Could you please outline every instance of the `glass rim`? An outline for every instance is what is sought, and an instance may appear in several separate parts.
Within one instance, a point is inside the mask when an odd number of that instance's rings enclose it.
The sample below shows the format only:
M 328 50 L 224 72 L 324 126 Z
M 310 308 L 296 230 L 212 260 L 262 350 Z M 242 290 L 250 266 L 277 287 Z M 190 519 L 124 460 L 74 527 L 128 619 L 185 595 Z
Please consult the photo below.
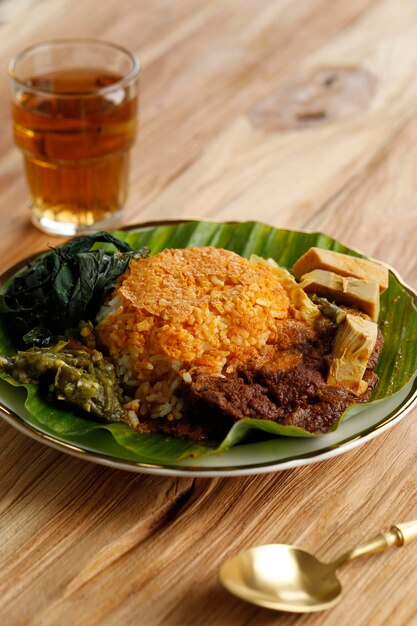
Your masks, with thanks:
M 92 38 L 57 38 L 55 39 L 47 40 L 33 44 L 25 48 L 10 59 L 7 68 L 7 75 L 10 80 L 24 87 L 28 91 L 32 93 L 41 94 L 63 98 L 77 96 L 91 97 L 100 94 L 111 92 L 137 78 L 141 70 L 141 64 L 138 57 L 127 49 L 118 44 L 104 40 Z M 19 78 L 15 70 L 17 64 L 24 56 L 33 51 L 47 46 L 68 45 L 73 44 L 95 44 L 114 49 L 126 55 L 132 61 L 132 68 L 123 76 L 112 84 L 94 89 L 61 93 L 59 91 L 43 89 L 29 84 L 26 80 Z

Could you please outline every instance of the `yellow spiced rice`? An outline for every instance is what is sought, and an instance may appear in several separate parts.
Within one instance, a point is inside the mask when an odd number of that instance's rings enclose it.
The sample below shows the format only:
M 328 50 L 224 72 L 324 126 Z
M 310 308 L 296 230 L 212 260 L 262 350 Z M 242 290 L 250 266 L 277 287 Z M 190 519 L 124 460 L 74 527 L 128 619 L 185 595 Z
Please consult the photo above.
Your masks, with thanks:
M 209 247 L 192 247 L 185 249 L 168 249 L 152 257 L 132 261 L 127 271 L 119 280 L 110 302 L 101 309 L 97 330 L 100 341 L 106 346 L 125 386 L 131 389 L 132 400 L 127 407 L 134 425 L 143 417 L 178 419 L 182 416 L 181 386 L 200 373 L 219 375 L 233 372 L 241 364 L 248 362 L 258 367 L 267 361 L 273 349 L 277 331 L 277 320 L 287 317 L 290 303 L 287 294 L 268 265 L 250 261 L 230 251 Z

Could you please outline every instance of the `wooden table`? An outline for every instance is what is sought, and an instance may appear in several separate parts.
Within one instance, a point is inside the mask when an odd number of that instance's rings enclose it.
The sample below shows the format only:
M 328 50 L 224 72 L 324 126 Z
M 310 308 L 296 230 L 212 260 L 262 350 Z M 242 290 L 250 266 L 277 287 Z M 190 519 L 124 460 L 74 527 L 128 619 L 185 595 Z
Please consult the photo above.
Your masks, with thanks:
M 130 200 L 123 219 L 125 224 L 153 219 L 207 217 L 221 220 L 254 218 L 289 228 L 319 229 L 395 266 L 408 283 L 417 285 L 417 3 L 413 0 L 221 0 L 143 1 L 45 0 L 0 29 L 0 123 L 1 269 L 57 240 L 37 232 L 29 223 L 21 158 L 12 142 L 5 70 L 7 59 L 27 45 L 43 39 L 72 35 L 101 37 L 123 44 L 139 54 L 143 62 L 140 140 L 134 150 Z M 0 510 L 0 623 L 7 625 L 95 624 L 157 626 L 382 625 L 399 626 L 417 623 L 417 545 L 352 563 L 339 574 L 347 590 L 341 604 L 327 613 L 304 616 L 281 615 L 238 601 L 220 588 L 216 572 L 224 558 L 247 546 L 277 541 L 299 544 L 327 560 L 392 523 L 417 517 L 417 428 L 415 411 L 391 430 L 353 452 L 316 465 L 275 474 L 229 479 L 180 479 L 135 475 L 96 466 L 48 449 L 1 423 Z

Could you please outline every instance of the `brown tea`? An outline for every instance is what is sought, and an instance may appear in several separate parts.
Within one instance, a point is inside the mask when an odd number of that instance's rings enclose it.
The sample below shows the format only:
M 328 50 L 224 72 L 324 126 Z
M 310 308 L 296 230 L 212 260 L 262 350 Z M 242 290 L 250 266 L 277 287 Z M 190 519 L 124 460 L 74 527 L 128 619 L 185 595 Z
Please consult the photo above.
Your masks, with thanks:
M 108 219 L 122 207 L 126 201 L 129 158 L 129 150 L 135 138 L 137 101 L 136 93 L 122 83 L 115 85 L 121 77 L 107 71 L 79 68 L 73 68 L 32 77 L 21 86 L 13 105 L 14 130 L 15 140 L 24 155 L 26 173 L 32 200 L 33 219 L 39 223 L 55 222 L 72 223 L 77 226 L 87 226 Z

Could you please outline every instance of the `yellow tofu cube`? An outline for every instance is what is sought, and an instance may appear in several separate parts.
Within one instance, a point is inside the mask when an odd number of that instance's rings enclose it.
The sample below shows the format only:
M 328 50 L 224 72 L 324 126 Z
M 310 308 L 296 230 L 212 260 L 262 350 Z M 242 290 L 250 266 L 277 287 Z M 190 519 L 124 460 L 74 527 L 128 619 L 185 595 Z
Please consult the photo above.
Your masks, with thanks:
M 378 321 L 379 311 L 379 285 L 375 282 L 349 277 L 341 276 L 329 271 L 321 270 L 315 270 L 302 276 L 302 281 L 299 285 L 308 293 L 314 293 L 325 297 L 338 303 L 342 303 L 353 306 L 358 308 L 371 317 L 374 321 Z
M 342 276 L 349 276 L 377 283 L 379 287 L 380 292 L 384 291 L 388 286 L 388 268 L 379 263 L 324 249 L 312 247 L 294 264 L 293 269 L 295 276 L 299 279 L 305 274 L 317 269 L 330 271 Z

